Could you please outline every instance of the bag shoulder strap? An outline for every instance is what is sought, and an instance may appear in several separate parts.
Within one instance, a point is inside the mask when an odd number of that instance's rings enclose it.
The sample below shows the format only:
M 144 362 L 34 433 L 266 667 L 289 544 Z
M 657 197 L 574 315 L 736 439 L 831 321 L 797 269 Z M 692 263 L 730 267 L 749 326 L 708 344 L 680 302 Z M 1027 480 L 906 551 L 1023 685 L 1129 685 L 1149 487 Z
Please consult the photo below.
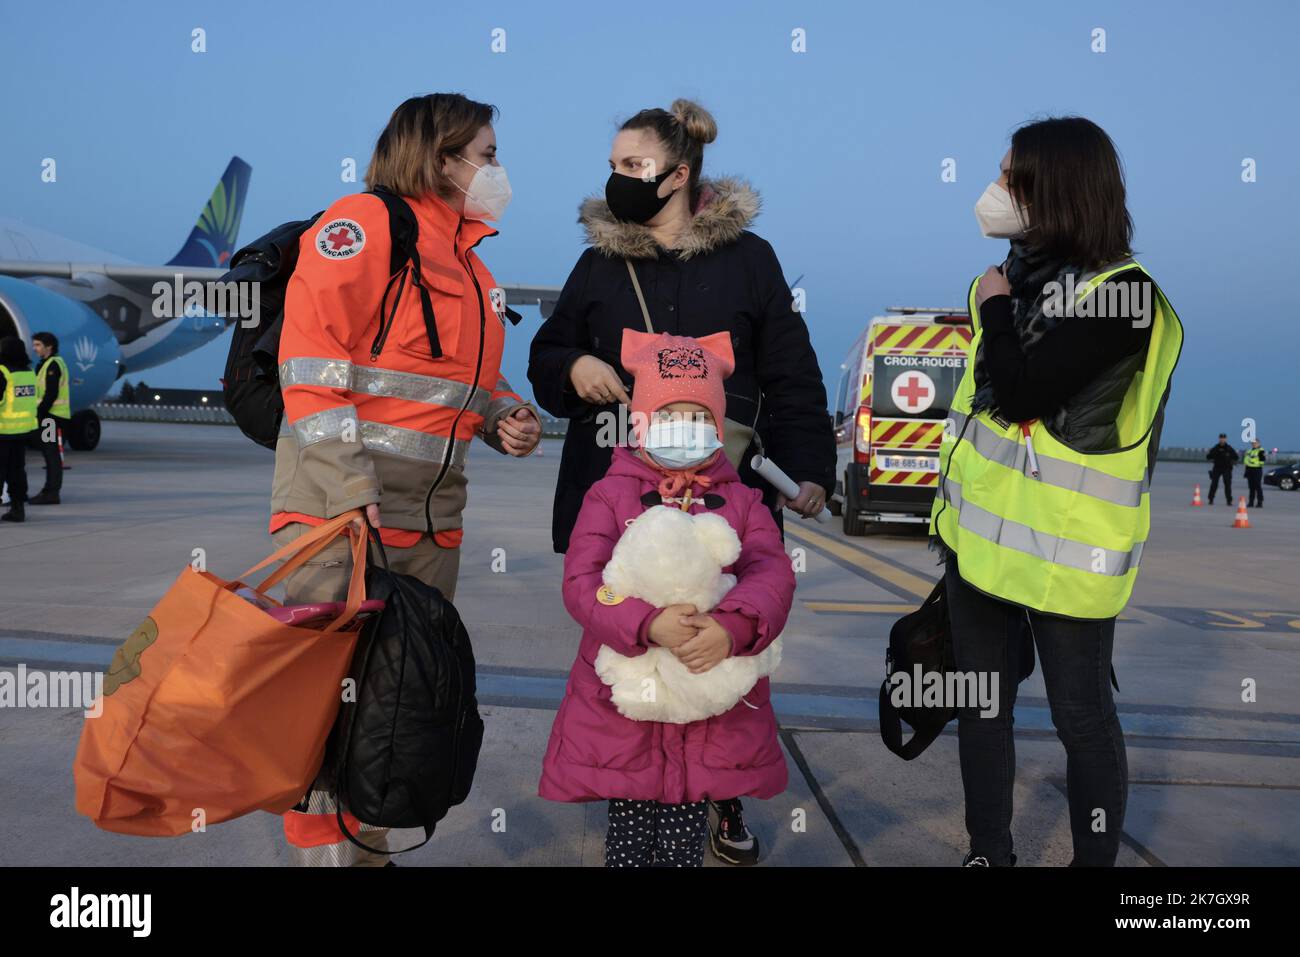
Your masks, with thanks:
M 882 685 L 879 696 L 879 731 L 882 741 L 888 750 L 904 760 L 913 760 L 920 754 L 942 734 L 943 726 L 933 727 L 915 731 L 910 739 L 905 744 L 902 739 L 902 718 L 890 699 L 889 683 L 887 679 Z
M 651 335 L 656 334 L 652 323 L 644 296 L 633 264 L 631 259 L 624 258 L 640 308 L 646 330 Z
M 412 265 L 411 282 L 419 291 L 423 316 L 432 356 L 436 359 L 443 356 L 431 298 L 422 278 L 422 266 L 417 244 L 419 233 L 418 221 L 408 203 L 398 194 L 382 186 L 377 186 L 371 193 L 381 199 L 388 212 L 391 243 L 389 288 L 386 288 L 381 306 L 381 317 L 386 311 L 386 303 L 389 290 L 398 274 L 405 272 L 404 268 L 408 262 Z M 400 284 L 392 311 L 394 316 L 400 302 L 402 287 Z

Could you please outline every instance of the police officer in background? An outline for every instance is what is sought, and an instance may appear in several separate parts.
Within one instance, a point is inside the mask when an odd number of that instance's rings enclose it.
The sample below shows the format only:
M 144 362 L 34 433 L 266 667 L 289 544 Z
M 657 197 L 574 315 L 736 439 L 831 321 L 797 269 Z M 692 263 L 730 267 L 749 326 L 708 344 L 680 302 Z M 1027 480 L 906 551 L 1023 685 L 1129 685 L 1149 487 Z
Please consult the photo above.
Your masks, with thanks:
M 1248 485 L 1248 507 L 1257 508 L 1262 508 L 1263 504 L 1262 481 L 1262 467 L 1266 459 L 1266 454 L 1259 440 L 1255 438 L 1244 456 L 1244 472 Z
M 60 451 L 61 431 L 66 428 L 71 415 L 70 402 L 70 379 L 66 363 L 58 354 L 58 338 L 51 333 L 42 331 L 35 334 L 32 341 L 33 349 L 41 363 L 36 373 L 38 398 L 37 421 L 45 464 L 45 483 L 40 493 L 28 501 L 32 505 L 59 505 L 63 468 Z
M 1218 443 L 1209 450 L 1206 457 L 1211 463 L 1210 477 L 1211 481 L 1207 503 L 1213 505 L 1220 478 L 1223 482 L 1226 504 L 1231 508 L 1232 502 L 1231 480 L 1233 467 L 1239 458 L 1237 451 L 1227 443 L 1226 434 L 1221 433 L 1218 438 Z
M 26 442 L 36 428 L 37 392 L 36 377 L 30 368 L 30 361 L 21 339 L 11 336 L 0 340 L 0 471 L 10 499 L 10 509 L 0 516 L 0 522 L 25 522 L 25 503 L 27 496 L 27 481 L 25 467 Z

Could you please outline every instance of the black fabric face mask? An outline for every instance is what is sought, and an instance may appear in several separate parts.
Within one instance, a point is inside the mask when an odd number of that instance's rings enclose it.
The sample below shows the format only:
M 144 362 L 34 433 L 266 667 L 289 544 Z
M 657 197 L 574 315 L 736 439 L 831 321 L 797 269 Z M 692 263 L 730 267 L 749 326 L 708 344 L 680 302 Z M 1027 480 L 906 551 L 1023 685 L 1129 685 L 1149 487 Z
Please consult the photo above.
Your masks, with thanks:
M 624 222 L 643 224 L 658 214 L 672 197 L 673 192 L 663 197 L 657 195 L 658 186 L 668 177 L 677 172 L 675 168 L 652 179 L 644 179 L 639 175 L 630 176 L 612 172 L 606 184 L 605 193 L 608 206 L 615 218 Z

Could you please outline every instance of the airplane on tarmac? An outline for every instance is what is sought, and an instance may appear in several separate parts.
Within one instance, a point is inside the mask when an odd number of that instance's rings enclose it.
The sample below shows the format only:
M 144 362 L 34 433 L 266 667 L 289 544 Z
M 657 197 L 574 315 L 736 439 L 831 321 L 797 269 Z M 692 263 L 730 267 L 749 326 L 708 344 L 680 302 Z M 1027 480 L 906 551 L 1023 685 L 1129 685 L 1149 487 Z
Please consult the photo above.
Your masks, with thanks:
M 59 338 L 60 352 L 69 368 L 73 415 L 64 436 L 73 449 L 92 450 L 100 442 L 100 419 L 91 407 L 105 396 L 119 377 L 164 363 L 199 348 L 222 334 L 233 320 L 202 309 L 182 309 L 177 316 L 170 307 L 156 308 L 155 284 L 180 285 L 219 280 L 235 251 L 252 168 L 236 155 L 230 161 L 180 251 L 164 265 L 138 265 L 106 251 L 0 217 L 0 338 L 13 334 L 29 345 L 33 332 L 49 331 Z M 508 304 L 540 305 L 544 316 L 551 313 L 559 288 L 502 285 Z

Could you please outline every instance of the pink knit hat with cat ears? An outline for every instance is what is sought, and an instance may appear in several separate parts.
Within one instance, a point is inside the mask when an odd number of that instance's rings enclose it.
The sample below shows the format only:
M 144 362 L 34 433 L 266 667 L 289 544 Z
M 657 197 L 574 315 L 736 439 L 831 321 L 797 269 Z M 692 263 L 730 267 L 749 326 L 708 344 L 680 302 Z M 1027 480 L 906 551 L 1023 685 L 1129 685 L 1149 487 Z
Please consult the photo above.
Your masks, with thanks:
M 622 337 L 621 364 L 635 378 L 630 409 L 638 445 L 644 441 L 644 432 L 654 412 L 673 402 L 693 402 L 705 407 L 712 414 L 720 439 L 723 434 L 726 400 L 723 382 L 734 370 L 735 362 L 729 332 L 716 333 L 699 339 L 665 334 L 650 334 L 626 328 Z

